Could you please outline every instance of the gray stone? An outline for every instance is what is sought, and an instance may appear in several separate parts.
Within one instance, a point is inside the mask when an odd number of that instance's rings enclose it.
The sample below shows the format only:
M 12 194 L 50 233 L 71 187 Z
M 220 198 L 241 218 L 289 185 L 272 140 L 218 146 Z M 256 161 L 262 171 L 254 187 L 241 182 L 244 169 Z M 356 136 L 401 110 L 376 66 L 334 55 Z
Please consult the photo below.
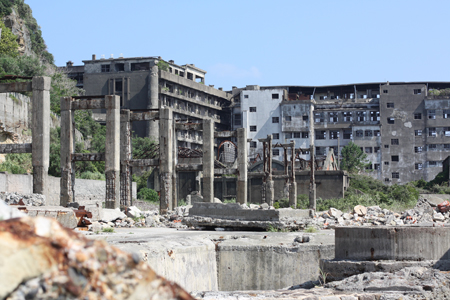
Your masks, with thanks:
M 25 216 L 27 215 L 22 212 L 21 212 L 16 208 L 8 205 L 2 200 L 0 200 L 0 220 L 4 220 L 12 218 L 16 218 Z
M 59 206 L 26 206 L 28 216 L 35 217 L 39 216 L 43 217 L 47 217 L 56 219 L 59 223 L 65 227 L 70 228 L 76 228 L 78 224 L 78 221 L 74 212 L 73 209 Z
M 367 209 L 366 207 L 361 205 L 358 205 L 354 207 L 354 213 L 358 215 L 359 216 L 365 216 L 367 213 Z
M 328 212 L 328 214 L 336 219 L 337 219 L 341 217 L 343 213 L 339 210 L 334 208 L 330 208 Z
M 135 206 L 129 206 L 127 210 L 127 216 L 131 218 L 138 218 L 142 215 L 142 211 L 138 208 Z
M 107 222 L 113 221 L 118 219 L 122 219 L 126 218 L 126 215 L 119 210 L 121 209 L 103 209 L 103 212 L 102 221 Z

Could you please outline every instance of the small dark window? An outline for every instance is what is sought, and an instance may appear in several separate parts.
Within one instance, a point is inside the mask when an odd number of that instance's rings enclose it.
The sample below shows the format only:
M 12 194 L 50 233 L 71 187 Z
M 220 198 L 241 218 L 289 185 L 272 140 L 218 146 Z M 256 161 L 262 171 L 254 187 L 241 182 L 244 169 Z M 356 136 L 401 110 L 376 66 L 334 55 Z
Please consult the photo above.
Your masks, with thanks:
M 149 62 L 144 62 L 142 63 L 131 63 L 131 71 L 139 71 L 150 70 L 150 66 Z
M 416 163 L 415 165 L 415 169 L 418 170 L 422 170 L 423 168 L 423 164 L 421 163 Z
M 391 145 L 399 145 L 399 139 L 391 139 Z
M 430 166 L 437 166 L 437 164 L 438 166 L 437 161 L 429 161 L 428 164 Z
M 249 108 L 250 112 L 256 112 L 257 110 L 257 108 L 255 107 L 251 107 Z
M 387 119 L 387 123 L 390 124 L 395 124 L 395 119 L 392 117 L 388 118 Z
M 383 93 L 386 94 L 388 93 L 388 90 L 383 90 Z
M 329 132 L 329 138 L 332 139 L 338 139 L 339 137 L 339 131 L 335 131 L 331 130 Z
M 389 148 L 389 146 L 390 145 L 386 144 L 385 143 L 384 148 Z
M 287 132 L 285 135 L 285 139 L 291 139 L 292 137 L 292 132 Z
M 279 94 L 272 94 L 272 99 L 279 99 Z
M 301 132 L 301 138 L 309 138 L 309 132 Z
M 415 113 L 414 115 L 414 119 L 419 120 L 417 119 L 422 119 L 422 114 L 420 113 Z
M 374 130 L 373 133 L 374 131 L 374 136 L 381 136 L 380 130 Z
M 374 169 L 376 170 L 380 170 L 380 164 L 374 164 Z
M 385 178 L 385 182 L 389 182 L 391 180 L 389 178 Z
M 110 72 L 110 65 L 101 65 L 101 72 Z
M 257 146 L 257 142 L 255 141 L 251 141 L 250 144 L 250 148 L 256 148 Z
M 272 123 L 279 123 L 279 117 L 272 117 Z
M 414 94 L 417 94 L 415 95 L 420 94 L 421 94 L 421 89 L 414 89 Z
M 422 136 L 422 130 L 415 130 L 415 136 Z
M 415 153 L 421 153 L 423 151 L 423 147 L 419 146 L 415 147 L 414 148 Z
M 343 137 L 343 139 L 352 139 L 352 131 L 351 129 L 349 130 L 344 130 Z
M 273 133 L 272 136 L 273 134 L 273 139 L 279 139 L 279 133 Z
M 303 121 L 307 121 L 308 120 L 308 116 L 306 115 L 303 116 Z
M 387 108 L 394 108 L 394 103 L 387 103 Z
M 279 156 L 280 154 L 280 153 L 279 149 L 273 149 L 272 153 L 273 153 L 274 156 Z
M 250 126 L 250 131 L 252 132 L 256 132 L 257 130 L 257 126 Z
M 294 132 L 293 135 L 294 138 L 300 138 L 301 136 L 300 132 Z
M 321 140 L 326 139 L 326 131 L 316 131 L 316 138 L 317 140 Z
M 364 152 L 369 154 L 372 153 L 373 148 L 371 147 L 365 147 L 365 151 Z
M 391 161 L 396 162 L 400 161 L 399 160 L 399 156 L 398 155 L 395 155 L 391 156 Z
M 249 95 L 244 95 L 244 98 L 247 99 L 249 98 Z
M 234 114 L 234 125 L 239 126 L 243 125 L 242 124 L 242 120 L 241 116 L 242 118 L 241 114 Z
M 116 63 L 115 66 L 115 71 L 117 72 L 124 71 L 124 63 Z
M 428 110 L 428 119 L 436 119 L 436 110 Z
M 389 165 L 389 161 L 385 161 L 384 164 L 385 165 Z
M 395 179 L 399 179 L 399 172 L 393 172 L 392 174 L 392 178 Z
M 380 147 L 374 147 L 374 152 L 377 153 L 380 151 Z
M 356 130 L 356 134 L 355 132 L 356 137 L 363 137 L 364 133 L 363 134 L 363 130 Z

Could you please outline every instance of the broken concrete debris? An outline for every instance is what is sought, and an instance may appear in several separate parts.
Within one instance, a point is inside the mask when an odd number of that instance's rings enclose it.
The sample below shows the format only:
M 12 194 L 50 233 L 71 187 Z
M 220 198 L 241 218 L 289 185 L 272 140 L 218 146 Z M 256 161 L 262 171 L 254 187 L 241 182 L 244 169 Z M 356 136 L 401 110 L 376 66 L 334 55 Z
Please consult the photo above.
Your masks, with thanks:
M 63 227 L 55 219 L 38 217 L 34 218 L 25 217 L 18 219 L 12 219 L 0 222 L 0 299 L 194 299 L 176 284 L 168 281 L 156 274 L 145 262 L 141 261 L 137 255 L 132 255 L 121 251 L 101 240 L 89 240 L 82 235 Z
M 38 206 L 45 206 L 46 202 L 45 195 L 39 194 L 28 194 L 12 193 L 0 192 L 0 200 L 4 200 L 6 204 L 13 205 L 17 205 Z

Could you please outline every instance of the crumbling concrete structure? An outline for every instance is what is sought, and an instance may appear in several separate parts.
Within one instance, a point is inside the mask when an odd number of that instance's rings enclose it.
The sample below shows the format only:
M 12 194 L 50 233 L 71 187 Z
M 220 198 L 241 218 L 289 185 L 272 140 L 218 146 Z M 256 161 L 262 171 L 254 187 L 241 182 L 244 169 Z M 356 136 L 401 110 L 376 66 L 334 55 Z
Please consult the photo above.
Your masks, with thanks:
M 6 79 L 32 79 L 31 81 L 23 82 L 4 83 L 0 84 L 0 93 L 11 92 L 33 92 L 32 121 L 32 144 L 25 144 L 3 145 L 0 148 L 0 153 L 32 153 L 33 177 L 33 193 L 46 194 L 50 147 L 50 92 L 51 79 L 48 77 L 23 77 L 11 76 Z

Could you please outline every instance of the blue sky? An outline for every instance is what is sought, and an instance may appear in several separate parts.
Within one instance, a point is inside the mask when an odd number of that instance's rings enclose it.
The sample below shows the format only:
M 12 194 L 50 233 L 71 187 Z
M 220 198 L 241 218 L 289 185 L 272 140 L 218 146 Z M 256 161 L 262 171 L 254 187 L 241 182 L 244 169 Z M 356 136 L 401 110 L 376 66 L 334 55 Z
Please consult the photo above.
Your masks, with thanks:
M 83 60 L 91 59 L 92 54 L 119 57 L 121 53 L 126 57 L 158 56 L 181 65 L 191 63 L 207 71 L 206 83 L 229 90 L 234 86 L 242 87 L 253 84 L 264 86 L 279 85 L 321 85 L 389 81 L 450 81 L 449 35 L 450 23 L 450 1 L 311 1 L 271 1 L 199 0 L 195 1 L 99 0 L 24 0 L 30 6 L 41 28 L 49 51 L 54 54 L 56 65 L 61 66 L 71 59 L 77 65 L 81 65 Z

